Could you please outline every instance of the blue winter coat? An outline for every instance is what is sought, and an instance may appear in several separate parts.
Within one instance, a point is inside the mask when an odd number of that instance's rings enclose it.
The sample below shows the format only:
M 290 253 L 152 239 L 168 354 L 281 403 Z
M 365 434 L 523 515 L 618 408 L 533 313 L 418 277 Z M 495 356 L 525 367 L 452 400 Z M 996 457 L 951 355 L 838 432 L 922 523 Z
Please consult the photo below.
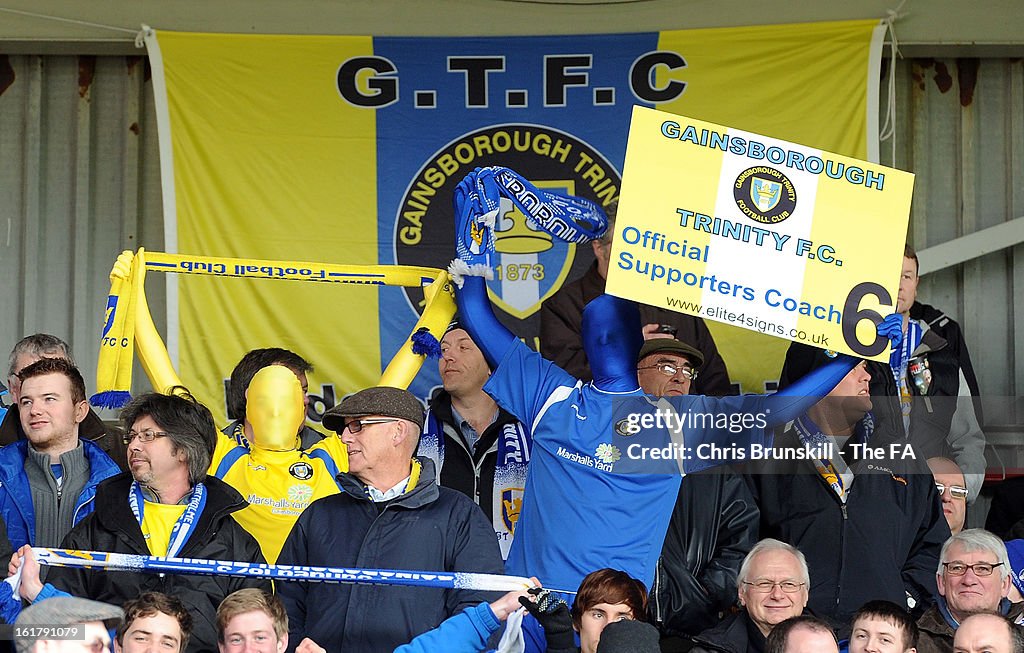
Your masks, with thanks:
M 24 468 L 29 443 L 26 439 L 0 448 L 0 516 L 5 521 L 9 541 L 15 551 L 25 544 L 35 544 L 35 517 L 28 477 Z M 93 511 L 96 486 L 102 481 L 121 472 L 118 466 L 98 445 L 84 439 L 80 440 L 90 469 L 89 479 L 77 499 L 73 522 L 75 526 Z
M 437 628 L 418 636 L 411 642 L 395 649 L 394 653 L 479 653 L 487 649 L 487 639 L 500 628 L 501 624 L 487 603 L 482 603 L 474 607 L 469 608 L 445 621 Z

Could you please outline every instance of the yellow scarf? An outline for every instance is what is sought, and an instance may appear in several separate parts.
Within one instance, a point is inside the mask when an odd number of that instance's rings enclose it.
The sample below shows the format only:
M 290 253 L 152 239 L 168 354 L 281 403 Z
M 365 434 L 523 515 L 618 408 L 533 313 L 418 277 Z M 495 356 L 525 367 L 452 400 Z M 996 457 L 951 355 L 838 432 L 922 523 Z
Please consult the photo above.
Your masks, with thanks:
M 142 296 L 145 277 L 145 265 L 144 250 L 140 249 L 137 256 L 129 250 L 123 251 L 115 262 L 110 274 L 111 287 L 107 302 L 105 320 L 101 334 L 100 351 L 97 369 L 97 393 L 90 398 L 91 403 L 98 407 L 117 408 L 123 406 L 130 398 L 138 300 Z
M 311 281 L 423 287 L 426 304 L 413 332 L 382 374 L 379 385 L 406 388 L 415 377 L 428 351 L 439 350 L 437 334 L 443 334 L 455 311 L 454 292 L 447 273 L 441 270 L 410 266 L 352 266 L 318 263 L 225 258 L 146 252 L 141 247 L 136 255 L 127 250 L 120 254 L 110 274 L 111 283 L 97 369 L 97 393 L 90 399 L 94 406 L 116 408 L 124 405 L 130 399 L 133 359 L 135 349 L 154 390 L 168 394 L 174 387 L 183 385 L 171 362 L 164 343 L 153 323 L 145 296 L 144 285 L 147 265 L 158 271 L 228 277 L 289 279 Z

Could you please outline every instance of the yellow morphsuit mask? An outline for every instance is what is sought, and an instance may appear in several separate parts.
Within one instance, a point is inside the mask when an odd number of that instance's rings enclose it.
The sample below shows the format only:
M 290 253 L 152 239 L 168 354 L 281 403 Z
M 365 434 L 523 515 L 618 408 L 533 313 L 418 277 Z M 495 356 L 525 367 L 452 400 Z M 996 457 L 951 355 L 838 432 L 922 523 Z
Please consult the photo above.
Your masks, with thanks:
M 246 418 L 252 428 L 253 438 L 250 444 L 253 449 L 261 449 L 271 451 L 287 451 L 299 449 L 298 432 L 305 419 L 304 395 L 299 380 L 291 370 L 281 365 L 272 365 L 258 371 L 253 377 L 246 393 Z

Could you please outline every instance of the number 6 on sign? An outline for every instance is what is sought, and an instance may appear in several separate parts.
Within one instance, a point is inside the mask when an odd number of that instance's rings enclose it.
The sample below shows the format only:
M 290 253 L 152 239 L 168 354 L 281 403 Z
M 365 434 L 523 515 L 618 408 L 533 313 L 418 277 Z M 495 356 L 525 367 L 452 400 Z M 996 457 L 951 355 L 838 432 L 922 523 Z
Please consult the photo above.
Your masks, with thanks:
M 855 286 L 848 295 L 843 310 L 842 331 L 845 342 L 855 353 L 865 357 L 873 357 L 883 353 L 888 349 L 889 340 L 872 328 L 874 338 L 870 344 L 866 344 L 859 340 L 857 333 L 857 325 L 864 320 L 869 320 L 874 327 L 883 321 L 883 316 L 876 311 L 868 309 L 857 310 L 865 296 L 875 296 L 883 306 L 892 306 L 891 294 L 879 284 L 870 282 L 864 282 Z

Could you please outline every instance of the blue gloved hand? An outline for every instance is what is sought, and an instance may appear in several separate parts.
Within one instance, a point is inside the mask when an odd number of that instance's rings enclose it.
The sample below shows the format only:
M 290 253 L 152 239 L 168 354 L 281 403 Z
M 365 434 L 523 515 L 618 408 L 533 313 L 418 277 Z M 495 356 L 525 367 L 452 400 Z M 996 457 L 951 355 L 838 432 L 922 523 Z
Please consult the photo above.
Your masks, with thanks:
M 891 346 L 893 350 L 898 349 L 902 343 L 903 339 L 903 316 L 899 313 L 893 313 L 884 318 L 882 322 L 877 325 L 877 333 L 890 340 Z

